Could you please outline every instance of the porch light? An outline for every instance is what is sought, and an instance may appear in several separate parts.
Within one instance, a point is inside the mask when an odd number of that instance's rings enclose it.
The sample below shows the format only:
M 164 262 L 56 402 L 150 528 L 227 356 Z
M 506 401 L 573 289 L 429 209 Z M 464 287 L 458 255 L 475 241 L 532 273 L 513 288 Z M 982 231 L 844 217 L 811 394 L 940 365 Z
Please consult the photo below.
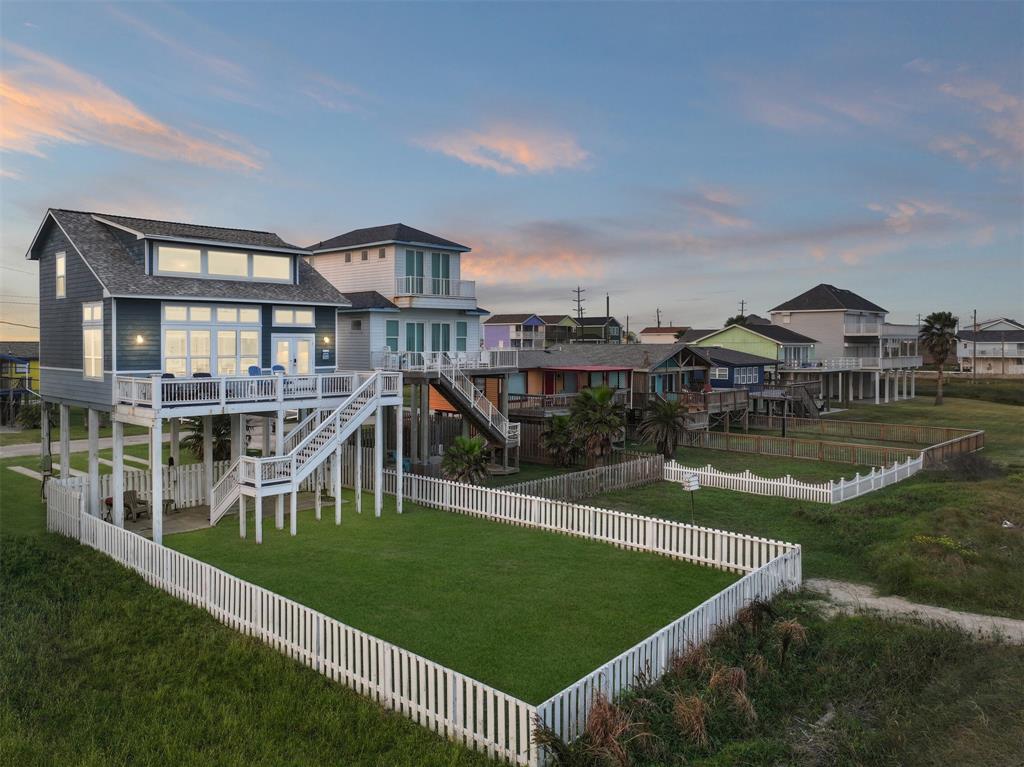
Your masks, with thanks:
M 143 336 L 141 334 L 137 334 L 135 338 L 135 341 L 136 345 L 140 345 L 144 344 L 145 340 Z
M 325 346 L 330 344 L 330 337 L 325 335 L 322 340 Z

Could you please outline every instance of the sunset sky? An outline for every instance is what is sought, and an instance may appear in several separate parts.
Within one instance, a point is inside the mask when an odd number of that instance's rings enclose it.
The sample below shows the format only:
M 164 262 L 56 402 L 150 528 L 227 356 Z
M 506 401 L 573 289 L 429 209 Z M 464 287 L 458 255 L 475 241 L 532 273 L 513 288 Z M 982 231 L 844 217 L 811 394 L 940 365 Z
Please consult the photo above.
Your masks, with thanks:
M 1024 318 L 1024 55 L 1024 4 L 432 4 L 65 4 L 5 2 L 2 7 L 2 86 L 0 90 L 0 219 L 3 321 L 35 325 L 35 267 L 23 255 L 48 206 L 278 231 L 287 240 L 304 246 L 347 230 L 398 221 L 465 243 L 464 277 L 478 280 L 479 303 L 492 311 L 570 312 L 571 287 L 586 287 L 589 314 L 603 314 L 606 291 L 615 315 L 635 329 L 653 323 L 656 306 L 666 323 L 717 327 L 744 301 L 760 313 L 822 281 L 853 289 L 889 309 L 895 322 L 940 309 Z M 34 330 L 4 323 L 0 338 L 33 337 Z

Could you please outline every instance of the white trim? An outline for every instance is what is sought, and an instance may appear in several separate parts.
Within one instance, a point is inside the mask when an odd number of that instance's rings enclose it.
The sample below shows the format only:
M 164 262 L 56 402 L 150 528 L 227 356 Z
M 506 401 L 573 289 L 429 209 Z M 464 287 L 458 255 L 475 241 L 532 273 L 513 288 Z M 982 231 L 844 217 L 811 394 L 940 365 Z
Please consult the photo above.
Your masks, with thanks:
M 731 325 L 714 331 L 707 335 L 694 340 L 690 343 L 695 344 L 731 329 L 736 328 L 750 332 L 759 337 L 778 345 L 785 346 L 812 346 L 820 342 L 811 338 L 807 342 L 801 341 L 783 341 L 775 339 L 753 330 L 750 326 L 738 325 Z M 787 330 L 792 333 L 796 333 L 796 331 Z
M 172 302 L 198 302 L 215 303 L 224 301 L 224 298 L 165 295 L 110 294 L 110 298 L 145 299 Z M 334 302 L 315 302 L 299 300 L 295 301 L 289 301 L 289 305 L 308 306 L 345 307 L 343 304 Z M 273 304 L 276 299 L 260 298 L 237 298 L 231 297 L 231 303 L 266 304 Z M 250 284 L 270 284 L 283 285 L 288 283 L 262 283 L 254 281 Z M 184 279 L 198 279 L 186 277 Z M 346 306 L 351 306 L 350 301 Z
M 285 375 L 309 375 L 315 373 L 316 369 L 316 354 L 317 350 L 315 333 L 275 333 L 271 332 L 270 359 L 270 369 L 272 370 L 274 365 L 279 364 L 276 360 L 276 345 L 277 341 L 287 339 L 291 342 L 295 340 L 308 340 L 310 343 L 310 373 L 291 372 L 291 362 L 286 366 Z
M 103 289 L 106 297 L 108 288 L 98 276 L 73 240 L 68 234 L 58 219 L 53 213 L 53 209 L 47 209 L 47 216 L 53 218 L 55 223 L 74 248 L 83 262 Z M 35 242 L 39 235 L 46 220 L 46 216 L 44 219 L 30 245 L 29 249 L 26 254 L 26 259 L 31 260 L 31 253 L 35 246 Z
M 439 250 L 445 250 L 462 253 L 471 252 L 471 248 L 463 246 L 456 246 L 440 245 L 436 243 L 424 243 L 413 241 L 386 240 L 334 247 L 307 251 L 315 255 L 338 252 L 359 250 L 386 245 L 396 245 L 432 248 Z

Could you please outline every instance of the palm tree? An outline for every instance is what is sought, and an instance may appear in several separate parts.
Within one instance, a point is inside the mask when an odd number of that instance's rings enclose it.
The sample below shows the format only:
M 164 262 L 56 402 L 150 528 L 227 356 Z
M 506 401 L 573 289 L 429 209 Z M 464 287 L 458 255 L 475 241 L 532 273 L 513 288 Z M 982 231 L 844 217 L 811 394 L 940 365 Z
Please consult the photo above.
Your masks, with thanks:
M 623 419 L 619 406 L 614 403 L 614 390 L 607 387 L 586 388 L 575 397 L 571 406 L 570 419 L 576 441 L 584 447 L 590 465 L 608 462 L 612 452 L 612 443 L 623 427 Z
M 556 415 L 550 420 L 548 428 L 541 436 L 540 440 L 542 448 L 550 455 L 557 467 L 568 467 L 572 465 L 579 451 L 579 446 L 572 428 L 570 417 L 566 415 Z
M 446 452 L 442 461 L 442 471 L 446 479 L 454 481 L 475 484 L 484 478 L 487 474 L 487 467 L 489 458 L 484 439 L 480 437 L 473 437 L 457 436 Z
M 231 421 L 229 415 L 213 415 L 212 420 L 213 456 L 214 461 L 228 460 L 231 455 Z M 199 417 L 183 419 L 183 424 L 187 433 L 180 439 L 180 444 L 193 454 L 200 462 L 203 458 L 203 419 Z
M 944 364 L 956 348 L 956 333 L 958 322 L 958 318 L 948 311 L 930 313 L 925 319 L 919 330 L 919 340 L 924 349 L 935 359 L 938 367 L 935 405 L 943 405 Z
M 653 443 L 656 449 L 668 460 L 673 458 L 676 445 L 680 443 L 685 435 L 685 410 L 681 403 L 662 400 L 654 400 L 645 415 L 638 428 L 638 435 L 643 442 Z

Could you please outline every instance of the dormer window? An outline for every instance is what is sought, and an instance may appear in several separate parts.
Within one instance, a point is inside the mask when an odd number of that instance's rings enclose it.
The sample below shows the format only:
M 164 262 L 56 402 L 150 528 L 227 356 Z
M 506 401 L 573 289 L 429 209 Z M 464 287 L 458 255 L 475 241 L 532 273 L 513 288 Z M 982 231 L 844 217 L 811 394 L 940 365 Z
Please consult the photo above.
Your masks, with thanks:
M 269 282 L 292 282 L 292 257 L 287 255 L 266 254 L 216 248 L 194 248 L 161 243 L 155 246 L 154 261 L 154 273 L 163 275 L 184 276 L 218 279 Z
M 56 254 L 55 271 L 55 298 L 66 298 L 66 253 L 62 251 Z

